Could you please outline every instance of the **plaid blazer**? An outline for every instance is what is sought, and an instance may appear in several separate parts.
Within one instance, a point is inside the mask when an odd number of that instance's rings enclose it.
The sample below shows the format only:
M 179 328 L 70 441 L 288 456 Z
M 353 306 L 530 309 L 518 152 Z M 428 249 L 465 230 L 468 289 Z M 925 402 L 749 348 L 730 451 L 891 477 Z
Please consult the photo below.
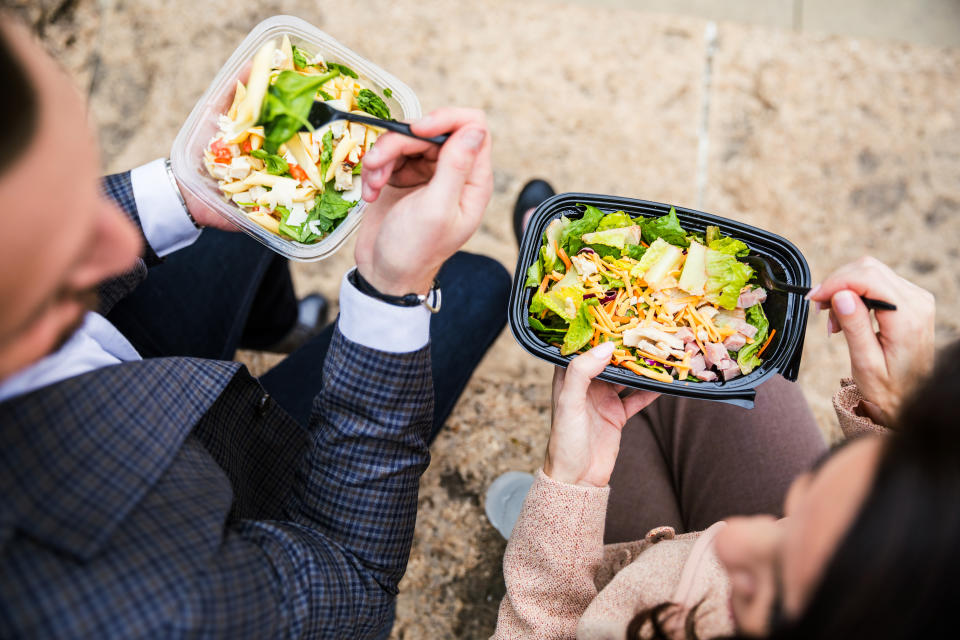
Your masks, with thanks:
M 337 331 L 323 366 L 322 385 L 307 429 L 295 423 L 239 363 L 185 358 L 150 359 L 103 368 L 0 403 L 0 637 L 112 638 L 151 637 L 269 638 L 370 637 L 381 629 L 407 562 L 415 521 L 419 478 L 429 462 L 427 439 L 432 423 L 433 400 L 429 347 L 409 354 L 386 354 L 349 342 Z M 135 210 L 127 176 L 112 176 L 104 184 L 135 220 Z M 147 271 L 142 268 L 106 286 L 107 300 L 117 301 Z

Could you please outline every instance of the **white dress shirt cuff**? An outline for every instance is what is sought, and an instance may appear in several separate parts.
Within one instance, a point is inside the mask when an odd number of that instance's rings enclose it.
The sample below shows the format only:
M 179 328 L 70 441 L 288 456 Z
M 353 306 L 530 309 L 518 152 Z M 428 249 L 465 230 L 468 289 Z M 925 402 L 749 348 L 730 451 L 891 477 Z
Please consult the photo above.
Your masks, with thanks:
M 199 237 L 201 230 L 197 228 L 189 217 L 181 201 L 175 185 L 165 167 L 165 160 L 159 159 L 131 170 L 131 182 L 138 213 L 145 238 L 158 256 L 162 257 L 191 244 Z
M 348 340 L 369 348 L 392 353 L 405 353 L 419 350 L 429 343 L 429 334 L 431 313 L 422 304 L 415 307 L 405 307 L 389 304 L 360 292 L 347 279 L 345 274 L 340 291 L 340 314 L 338 324 L 339 330 Z

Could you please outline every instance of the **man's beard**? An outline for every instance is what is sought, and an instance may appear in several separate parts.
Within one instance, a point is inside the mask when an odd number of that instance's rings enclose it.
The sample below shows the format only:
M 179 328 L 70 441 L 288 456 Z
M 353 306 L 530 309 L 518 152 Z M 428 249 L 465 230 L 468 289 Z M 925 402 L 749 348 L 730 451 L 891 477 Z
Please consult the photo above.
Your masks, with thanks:
M 58 351 L 63 347 L 84 323 L 86 312 L 96 310 L 99 306 L 99 295 L 97 289 L 95 287 L 84 290 L 65 292 L 61 298 L 65 301 L 71 300 L 79 303 L 83 310 L 74 321 L 73 321 L 62 330 L 55 343 L 51 353 Z

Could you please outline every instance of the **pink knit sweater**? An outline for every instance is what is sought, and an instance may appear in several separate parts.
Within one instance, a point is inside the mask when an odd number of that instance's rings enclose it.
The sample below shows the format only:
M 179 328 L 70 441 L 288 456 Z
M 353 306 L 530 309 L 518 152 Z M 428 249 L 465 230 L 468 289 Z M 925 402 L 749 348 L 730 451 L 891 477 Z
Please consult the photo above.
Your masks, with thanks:
M 697 636 L 707 638 L 732 634 L 735 628 L 728 608 L 729 588 L 727 575 L 712 549 L 715 536 L 725 523 L 719 522 L 701 532 L 676 535 L 670 526 L 651 530 L 643 540 L 604 546 L 603 534 L 609 488 L 588 488 L 557 482 L 538 471 L 506 549 L 503 566 L 507 592 L 502 602 L 494 638 L 609 640 L 625 638 L 627 625 L 639 611 L 666 602 L 677 603 L 681 612 L 670 619 L 672 635 L 681 639 L 685 611 L 702 600 L 696 620 Z M 833 400 L 843 432 L 846 436 L 884 429 L 863 416 L 860 391 L 847 379 Z

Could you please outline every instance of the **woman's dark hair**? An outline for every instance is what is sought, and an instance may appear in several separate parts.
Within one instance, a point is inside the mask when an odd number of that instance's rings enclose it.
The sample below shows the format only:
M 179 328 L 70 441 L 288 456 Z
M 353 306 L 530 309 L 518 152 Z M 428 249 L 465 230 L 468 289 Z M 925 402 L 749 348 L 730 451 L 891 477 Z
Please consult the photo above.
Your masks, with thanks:
M 801 617 L 773 628 L 768 638 L 779 640 L 869 638 L 873 640 L 904 640 L 926 637 L 943 637 L 940 632 L 952 624 L 960 603 L 960 421 L 957 408 L 960 401 L 960 340 L 941 350 L 934 370 L 902 406 L 895 430 L 886 441 L 870 491 L 850 529 L 838 545 Z M 691 611 L 685 626 L 687 639 L 694 640 Z M 639 638 L 639 627 L 632 626 L 627 640 Z M 637 614 L 647 620 L 657 607 Z M 647 637 L 667 639 L 663 633 Z
M 38 101 L 36 93 L 22 64 L 17 57 L 3 32 L 0 30 L 0 86 L 4 87 L 4 94 L 0 104 L 0 176 L 13 165 L 28 147 L 34 135 L 38 119 Z M 11 15 L 0 8 L 0 18 L 10 19 Z

